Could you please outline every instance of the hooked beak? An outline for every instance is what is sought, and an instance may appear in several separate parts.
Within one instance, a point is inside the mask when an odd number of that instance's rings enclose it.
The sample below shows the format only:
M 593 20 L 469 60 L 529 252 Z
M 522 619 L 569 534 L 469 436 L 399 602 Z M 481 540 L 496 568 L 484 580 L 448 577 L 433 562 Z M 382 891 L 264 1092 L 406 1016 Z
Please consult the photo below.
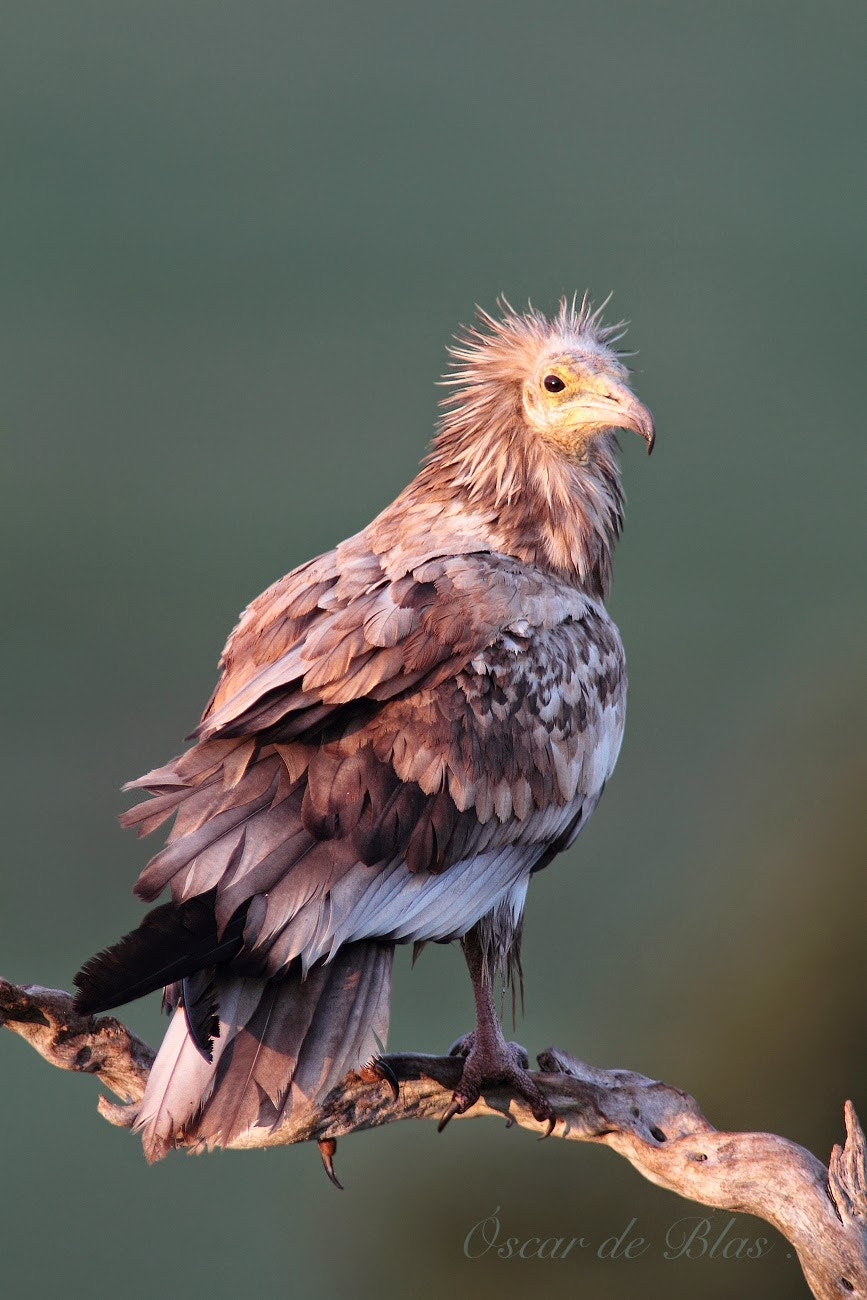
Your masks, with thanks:
M 581 412 L 588 422 L 616 428 L 631 429 L 647 442 L 648 454 L 652 452 L 655 441 L 655 427 L 651 411 L 638 400 L 627 386 L 607 377 L 602 388 L 581 402 Z

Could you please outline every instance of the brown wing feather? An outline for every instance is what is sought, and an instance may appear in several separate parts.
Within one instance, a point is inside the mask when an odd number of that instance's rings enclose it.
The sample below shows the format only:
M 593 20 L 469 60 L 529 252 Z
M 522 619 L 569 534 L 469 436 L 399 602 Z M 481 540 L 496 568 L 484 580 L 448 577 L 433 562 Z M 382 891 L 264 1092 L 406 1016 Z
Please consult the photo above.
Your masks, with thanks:
M 464 929 L 534 864 L 573 820 L 587 820 L 616 757 L 622 725 L 625 680 L 619 637 L 599 605 L 538 571 L 496 554 L 436 556 L 394 581 L 380 575 L 373 592 L 348 579 L 328 557 L 319 562 L 316 604 L 294 574 L 251 605 L 224 654 L 224 676 L 196 747 L 137 782 L 156 797 L 126 814 L 123 821 L 151 830 L 178 810 L 169 843 L 145 868 L 135 888 L 150 901 L 168 884 L 178 901 L 216 887 L 220 924 L 251 898 L 246 934 L 249 971 L 274 971 L 299 954 L 307 965 L 347 938 L 394 935 L 408 919 L 409 937 L 431 936 L 431 908 L 418 888 L 420 879 L 435 899 L 434 877 L 477 858 L 481 893 L 458 871 L 454 886 L 467 897 Z M 261 636 L 279 657 L 250 677 L 247 666 Z M 443 935 L 461 931 L 460 898 L 444 909 Z M 226 731 L 254 727 L 258 718 L 264 730 L 226 739 Z M 374 562 L 364 556 L 357 567 L 369 584 Z M 370 889 L 378 872 L 386 883 Z
M 425 559 L 397 578 L 386 577 L 386 562 L 370 554 L 362 534 L 343 547 L 281 580 L 250 605 L 228 642 L 221 661 L 222 677 L 195 735 L 203 739 L 256 734 L 284 719 L 294 719 L 284 733 L 290 739 L 321 725 L 333 707 L 362 699 L 384 701 L 429 679 L 445 680 L 514 623 L 543 631 L 567 618 L 583 616 L 589 602 L 581 593 L 544 572 L 496 553 L 444 554 Z M 318 594 L 314 605 L 303 579 L 311 580 Z

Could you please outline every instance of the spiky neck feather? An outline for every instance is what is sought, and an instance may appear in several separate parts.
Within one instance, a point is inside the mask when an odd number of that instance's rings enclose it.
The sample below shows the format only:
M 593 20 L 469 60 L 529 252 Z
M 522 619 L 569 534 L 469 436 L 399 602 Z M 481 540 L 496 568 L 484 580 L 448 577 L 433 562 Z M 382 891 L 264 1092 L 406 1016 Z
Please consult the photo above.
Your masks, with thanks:
M 580 355 L 589 369 L 606 370 L 623 381 L 627 373 L 612 345 L 622 336 L 622 323 L 605 327 L 586 297 L 580 306 L 565 299 L 551 321 L 533 309 L 520 314 L 501 299 L 504 315 L 498 320 L 479 310 L 480 326 L 470 326 L 449 350 L 453 366 L 443 382 L 452 390 L 444 400 L 445 412 L 431 452 L 417 477 L 371 527 L 383 548 L 412 547 L 411 539 L 434 541 L 439 531 L 469 547 L 478 540 L 493 549 L 545 568 L 597 598 L 605 598 L 611 581 L 613 548 L 622 527 L 623 503 L 614 430 L 596 432 L 572 451 L 545 438 L 530 424 L 523 402 L 523 384 L 547 358 L 563 353 Z
M 519 402 L 500 401 L 500 409 L 491 412 L 489 421 L 479 422 L 479 413 L 459 407 L 445 418 L 431 453 L 414 486 L 430 500 L 453 506 L 456 500 L 464 502 L 469 513 L 482 522 L 487 539 L 496 550 L 550 570 L 602 600 L 610 588 L 614 545 L 622 529 L 623 501 L 614 433 L 594 437 L 579 457 L 569 458 L 527 428 Z

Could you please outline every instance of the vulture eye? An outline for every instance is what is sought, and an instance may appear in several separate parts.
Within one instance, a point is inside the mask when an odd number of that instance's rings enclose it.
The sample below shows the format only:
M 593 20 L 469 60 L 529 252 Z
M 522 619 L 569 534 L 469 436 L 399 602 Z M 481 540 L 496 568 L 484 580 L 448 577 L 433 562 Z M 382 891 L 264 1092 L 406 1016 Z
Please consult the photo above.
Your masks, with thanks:
M 559 392 L 564 390 L 566 386 L 563 380 L 558 375 L 550 374 L 543 379 L 543 385 L 546 390 L 551 393 Z

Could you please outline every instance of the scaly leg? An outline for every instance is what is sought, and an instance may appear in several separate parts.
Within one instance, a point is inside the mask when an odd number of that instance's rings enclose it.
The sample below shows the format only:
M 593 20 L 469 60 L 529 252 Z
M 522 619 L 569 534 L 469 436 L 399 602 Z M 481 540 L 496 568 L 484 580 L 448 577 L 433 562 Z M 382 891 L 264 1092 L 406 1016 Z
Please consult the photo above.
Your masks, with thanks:
M 555 1120 L 550 1106 L 529 1072 L 527 1055 L 518 1044 L 507 1042 L 501 1029 L 494 1002 L 491 975 L 478 934 L 478 927 L 474 928 L 461 940 L 473 986 L 476 1010 L 476 1024 L 474 1032 L 458 1042 L 451 1050 L 455 1054 L 465 1054 L 463 1072 L 450 1104 L 438 1126 L 440 1132 L 454 1115 L 463 1113 L 476 1103 L 485 1087 L 500 1082 L 510 1083 L 516 1092 L 525 1099 L 537 1121 L 548 1123 L 548 1133 L 552 1131 Z

